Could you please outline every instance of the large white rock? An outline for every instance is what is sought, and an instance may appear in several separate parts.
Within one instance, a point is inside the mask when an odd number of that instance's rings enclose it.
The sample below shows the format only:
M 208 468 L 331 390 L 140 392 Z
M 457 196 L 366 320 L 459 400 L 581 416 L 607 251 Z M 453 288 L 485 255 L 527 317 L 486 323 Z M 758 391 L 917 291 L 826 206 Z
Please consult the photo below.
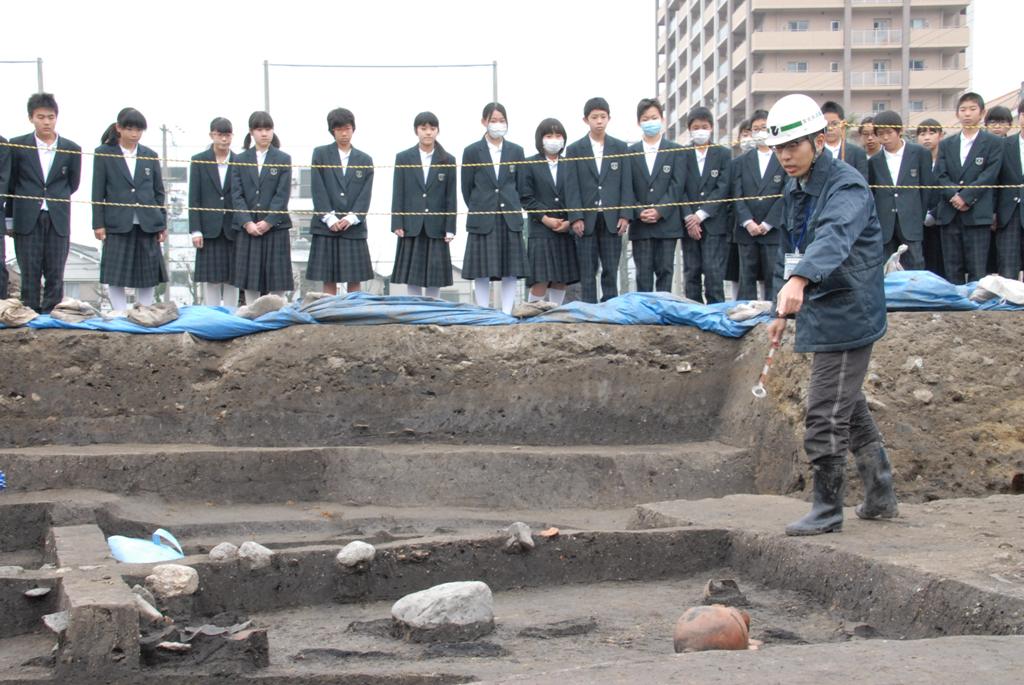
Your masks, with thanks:
M 239 548 L 235 545 L 229 542 L 221 542 L 208 552 L 210 560 L 216 562 L 223 562 L 232 561 L 238 558 L 239 554 Z
M 493 597 L 489 587 L 482 581 L 444 583 L 419 592 L 407 595 L 396 602 L 392 608 L 395 636 L 418 642 L 454 642 L 472 640 L 494 631 Z
M 145 586 L 160 598 L 169 598 L 178 596 L 194 594 L 198 589 L 199 585 L 199 577 L 197 572 L 193 567 L 177 564 L 163 564 L 153 567 L 152 574 L 145 578 Z
M 372 561 L 375 556 L 376 551 L 374 546 L 366 542 L 357 540 L 349 543 L 343 547 L 336 557 L 336 561 L 340 564 L 347 567 L 353 567 L 360 563 Z
M 264 546 L 252 541 L 246 541 L 238 549 L 238 557 L 242 562 L 247 564 L 250 569 L 258 569 L 266 567 L 270 565 L 272 560 L 273 551 Z

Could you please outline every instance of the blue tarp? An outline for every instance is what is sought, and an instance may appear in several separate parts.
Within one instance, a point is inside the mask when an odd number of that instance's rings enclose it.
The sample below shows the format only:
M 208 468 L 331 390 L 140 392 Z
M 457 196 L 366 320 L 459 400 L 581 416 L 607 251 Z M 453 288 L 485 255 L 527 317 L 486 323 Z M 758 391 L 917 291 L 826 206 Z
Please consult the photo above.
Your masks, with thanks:
M 204 339 L 223 340 L 300 324 L 339 323 L 355 325 L 404 324 L 465 325 L 527 325 L 541 323 L 596 323 L 626 325 L 679 325 L 692 326 L 727 337 L 738 338 L 770 317 L 762 316 L 743 322 L 730 321 L 725 311 L 736 303 L 698 305 L 665 293 L 629 293 L 602 304 L 570 303 L 533 318 L 519 320 L 498 311 L 469 304 L 407 296 L 373 296 L 363 292 L 320 299 L 305 307 L 293 305 L 251 321 L 231 314 L 223 308 L 199 306 L 182 307 L 178 320 L 157 328 L 146 328 L 124 319 L 104 320 L 94 319 L 80 323 L 68 323 L 43 315 L 30 322 L 27 327 L 39 329 L 49 328 L 147 334 L 190 333 Z M 978 305 L 967 298 L 976 285 L 956 286 L 927 271 L 902 271 L 886 276 L 886 297 L 889 310 L 1024 310 L 1024 307 L 992 300 Z

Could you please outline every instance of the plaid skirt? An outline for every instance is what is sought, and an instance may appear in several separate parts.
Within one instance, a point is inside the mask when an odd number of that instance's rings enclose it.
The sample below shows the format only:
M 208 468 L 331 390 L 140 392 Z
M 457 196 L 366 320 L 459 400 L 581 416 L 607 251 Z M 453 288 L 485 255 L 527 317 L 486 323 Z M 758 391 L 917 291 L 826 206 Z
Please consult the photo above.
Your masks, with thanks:
M 366 239 L 347 239 L 340 236 L 328 236 L 313 233 L 305 279 L 312 281 L 320 281 L 328 283 L 357 282 L 373 280 L 373 269 Z
M 421 232 L 418 236 L 398 239 L 395 261 L 391 282 L 426 287 L 444 287 L 453 285 L 452 267 L 449 244 L 443 239 L 434 239 Z
M 273 230 L 261 236 L 254 237 L 242 230 L 236 239 L 235 254 L 235 276 L 232 284 L 244 290 L 257 290 L 263 292 L 281 292 L 294 290 L 290 250 L 290 236 L 288 230 Z
M 167 281 L 167 273 L 157 234 L 145 232 L 136 224 L 129 233 L 108 233 L 103 243 L 100 265 L 100 282 L 112 286 L 139 288 L 154 287 L 160 283 Z
M 235 268 L 235 241 L 227 239 L 223 234 L 221 236 L 211 239 L 204 238 L 202 248 L 196 250 L 195 269 L 193 280 L 197 282 L 220 283 L 230 283 L 234 280 Z
M 525 251 L 521 232 L 511 232 L 503 222 L 498 222 L 488 234 L 469 234 L 463 265 L 462 274 L 465 279 L 486 278 L 493 280 L 499 280 L 504 277 L 525 278 L 527 274 Z
M 580 281 L 579 268 L 575 242 L 571 233 L 567 233 L 529 239 L 527 243 L 527 258 L 529 275 L 526 282 L 531 286 L 536 283 L 559 283 L 572 284 Z

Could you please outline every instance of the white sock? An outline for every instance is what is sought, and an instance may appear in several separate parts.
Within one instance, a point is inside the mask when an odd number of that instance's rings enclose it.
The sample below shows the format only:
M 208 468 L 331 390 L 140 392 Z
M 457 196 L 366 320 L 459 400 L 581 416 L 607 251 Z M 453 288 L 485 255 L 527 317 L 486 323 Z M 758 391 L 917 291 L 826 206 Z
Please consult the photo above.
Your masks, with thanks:
M 514 305 L 518 281 L 517 277 L 503 277 L 501 281 L 501 293 L 502 311 L 507 314 L 511 314 Z
M 548 300 L 553 303 L 560 306 L 564 301 L 566 290 L 562 289 L 557 289 L 549 288 L 547 295 L 548 295 Z
M 407 291 L 407 295 L 412 296 L 419 297 L 423 297 L 423 288 L 418 285 L 410 285 L 412 284 L 406 286 Z
M 528 302 L 532 303 L 533 302 L 542 301 L 544 298 L 544 296 L 539 296 L 534 294 L 531 290 L 528 294 Z
M 244 291 L 245 295 L 246 304 L 250 306 L 256 301 L 260 295 L 258 290 L 247 289 Z
M 136 288 L 135 290 L 137 303 L 147 306 L 153 304 L 155 299 L 155 287 L 149 287 L 147 288 Z
M 125 288 L 120 286 L 108 286 L 108 293 L 111 305 L 113 311 L 119 311 L 123 312 L 127 310 L 127 297 Z
M 424 287 L 424 293 L 426 297 L 436 299 L 440 299 L 440 287 Z
M 226 284 L 222 284 L 222 296 L 223 306 L 234 312 L 238 305 L 239 288 Z
M 210 283 L 208 282 L 203 284 L 201 294 L 202 304 L 208 306 L 215 306 L 220 305 L 222 297 L 223 289 L 222 284 L 216 283 Z
M 490 282 L 489 278 L 477 278 L 473 280 L 476 304 L 481 307 L 490 307 Z

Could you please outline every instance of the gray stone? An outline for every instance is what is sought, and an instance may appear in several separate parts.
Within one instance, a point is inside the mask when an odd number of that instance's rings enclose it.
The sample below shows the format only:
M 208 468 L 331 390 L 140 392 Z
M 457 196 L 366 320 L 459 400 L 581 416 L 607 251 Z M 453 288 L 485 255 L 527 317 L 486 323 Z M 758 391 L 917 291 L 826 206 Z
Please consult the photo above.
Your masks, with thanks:
M 504 546 L 504 550 L 509 553 L 518 553 L 528 551 L 534 549 L 535 544 L 532 538 L 531 531 L 528 525 L 522 522 L 515 522 L 508 527 L 506 532 L 510 535 Z
M 717 580 L 713 579 L 708 581 L 703 592 L 703 601 L 704 605 L 721 604 L 728 606 L 745 606 L 749 604 L 747 599 L 740 589 L 737 582 L 733 579 L 725 579 Z
M 155 607 L 157 603 L 153 594 L 143 586 L 136 584 L 131 589 L 132 592 L 143 599 L 150 605 Z
M 218 562 L 224 562 L 236 560 L 239 555 L 239 548 L 235 545 L 229 542 L 222 542 L 211 549 L 208 555 L 211 561 Z
M 932 401 L 934 396 L 931 390 L 923 389 L 918 389 L 913 392 L 913 396 L 919 401 L 924 404 L 930 404 Z
M 67 630 L 69 619 L 69 611 L 62 611 L 45 615 L 42 618 L 45 626 L 54 633 L 59 635 Z
M 403 639 L 416 642 L 459 642 L 473 640 L 494 631 L 493 597 L 490 589 L 485 583 L 477 581 L 442 583 L 426 590 L 407 595 L 396 602 L 391 611 L 394 622 L 392 634 Z
M 152 574 L 145 578 L 145 586 L 156 596 L 164 599 L 186 595 L 192 595 L 198 590 L 199 582 L 198 573 L 194 568 L 178 564 L 161 564 L 153 567 Z
M 376 551 L 374 546 L 366 542 L 357 540 L 349 543 L 342 548 L 336 556 L 336 561 L 340 564 L 347 567 L 353 567 L 361 563 L 373 561 Z
M 46 596 L 51 592 L 52 588 L 48 587 L 36 587 L 28 590 L 23 593 L 25 597 L 30 598 L 41 598 Z
M 17 575 L 21 574 L 24 570 L 24 568 L 20 566 L 0 566 L 0 576 L 8 576 Z
M 252 570 L 264 568 L 270 566 L 272 562 L 273 551 L 253 541 L 246 541 L 238 549 L 238 558 Z
M 583 618 L 576 618 L 535 626 L 528 626 L 519 632 L 519 637 L 546 639 L 582 635 L 596 630 L 597 622 L 592 616 Z
M 428 645 L 424 650 L 423 655 L 424 659 L 458 657 L 493 658 L 508 656 L 509 651 L 499 645 L 489 642 L 482 641 L 478 642 L 435 643 Z

